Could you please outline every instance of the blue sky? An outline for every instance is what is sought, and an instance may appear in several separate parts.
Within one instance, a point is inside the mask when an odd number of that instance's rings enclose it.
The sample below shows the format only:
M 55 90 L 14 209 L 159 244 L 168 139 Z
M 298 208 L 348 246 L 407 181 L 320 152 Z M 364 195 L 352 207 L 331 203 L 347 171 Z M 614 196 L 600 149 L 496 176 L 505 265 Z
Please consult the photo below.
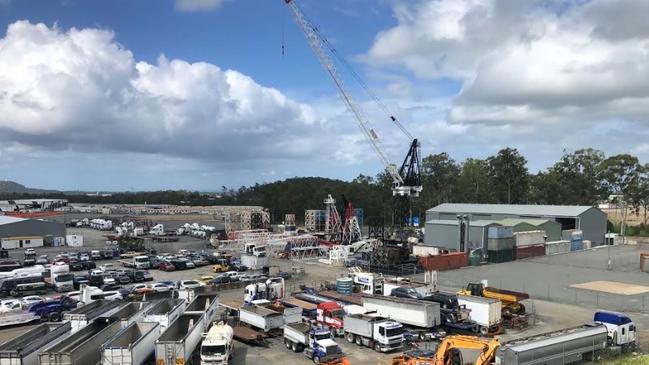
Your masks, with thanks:
M 150 0 L 146 1 L 0 0 L 0 80 L 6 81 L 0 88 L 0 177 L 36 187 L 67 189 L 112 190 L 179 188 L 211 190 L 297 176 L 321 176 L 350 179 L 361 173 L 373 175 L 382 169 L 312 53 L 282 0 Z M 459 162 L 468 157 L 484 158 L 509 145 L 521 149 L 533 172 L 549 166 L 566 150 L 592 146 L 611 153 L 631 152 L 645 159 L 649 153 L 646 102 L 649 94 L 647 61 L 648 25 L 642 18 L 647 2 L 592 1 L 587 3 L 555 0 L 540 7 L 537 1 L 525 0 L 507 8 L 495 0 L 300 0 L 301 8 L 416 136 L 420 138 L 424 154 L 446 151 Z M 375 126 L 392 161 L 400 161 L 408 143 L 351 81 L 350 89 Z M 619 125 L 618 134 L 601 133 Z M 624 67 L 625 61 L 638 67 Z

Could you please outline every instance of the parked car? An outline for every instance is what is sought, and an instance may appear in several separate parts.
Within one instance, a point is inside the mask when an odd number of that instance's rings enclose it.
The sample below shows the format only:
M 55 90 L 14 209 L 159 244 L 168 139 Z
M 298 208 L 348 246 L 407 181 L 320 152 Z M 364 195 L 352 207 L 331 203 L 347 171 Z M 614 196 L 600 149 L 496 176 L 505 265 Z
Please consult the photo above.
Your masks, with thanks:
M 116 291 L 122 288 L 119 285 L 115 284 L 105 284 L 99 287 L 102 291 L 106 292 L 107 291 Z
M 45 265 L 49 263 L 49 259 L 47 255 L 40 255 L 36 260 L 36 264 L 41 265 Z
M 103 278 L 103 283 L 106 284 L 117 284 L 117 281 L 113 277 L 112 275 L 108 273 L 104 273 L 101 277 Z
M 199 267 L 208 265 L 209 263 L 206 259 L 200 256 L 194 256 L 189 260 L 197 267 Z
M 32 248 L 27 248 L 26 250 L 25 248 L 24 255 L 27 256 L 35 256 L 36 254 L 36 250 Z
M 118 283 L 122 285 L 129 284 L 132 282 L 132 281 L 128 275 L 127 274 L 123 272 L 119 272 L 114 275 L 113 276 Z
M 68 265 L 69 265 L 69 269 L 72 271 L 80 271 L 84 270 L 84 267 L 82 263 L 78 261 L 74 260 L 76 261 L 70 261 Z
M 115 266 L 111 263 L 104 263 L 99 266 L 99 269 L 103 271 L 104 272 L 110 271 L 114 271 L 115 270 Z
M 40 296 L 30 295 L 31 296 L 26 296 L 21 299 L 21 304 L 23 308 L 28 308 L 33 304 L 40 303 L 44 301 L 44 298 Z
M 231 266 L 230 264 L 230 269 L 236 271 L 240 272 L 244 272 L 248 270 L 248 267 L 244 265 L 238 264 L 232 264 Z
M 15 310 L 19 310 L 22 309 L 21 299 L 8 299 L 0 301 L 0 313 L 3 313 Z
M 36 260 L 35 256 L 25 256 L 24 260 L 23 261 L 23 265 L 24 267 L 33 266 L 36 264 Z
M 220 275 L 215 277 L 214 277 L 211 282 L 213 284 L 222 284 L 229 283 L 231 278 L 225 275 Z
M 159 281 L 158 283 L 166 285 L 171 289 L 175 289 L 177 287 L 177 283 L 175 281 L 169 280 L 165 280 L 163 281 Z
M 90 259 L 90 255 L 86 253 L 83 253 L 79 255 L 79 261 L 89 261 Z
M 90 275 L 88 274 L 75 274 L 73 278 L 73 283 L 74 289 L 78 290 L 79 289 L 81 284 L 89 284 L 90 282 Z
M 96 267 L 96 263 L 93 261 L 87 260 L 89 261 L 81 261 L 81 263 L 83 267 L 84 270 L 88 270 L 95 269 Z
M 199 281 L 195 280 L 181 280 L 179 283 L 179 289 L 195 289 L 201 287 L 202 285 Z
M 390 296 L 404 298 L 416 299 L 420 300 L 424 297 L 418 292 L 414 289 L 409 287 L 398 287 L 393 289 L 392 290 Z
M 131 293 L 136 294 L 141 294 L 152 293 L 155 291 L 147 284 L 139 283 L 141 284 L 136 284 L 132 286 L 129 288 Z
M 165 261 L 161 261 L 159 265 L 158 269 L 162 271 L 175 271 L 176 269 L 175 265 L 174 265 L 170 262 Z
M 244 275 L 236 271 L 229 271 L 222 274 L 229 277 L 231 282 L 239 281 L 241 276 L 243 276 Z
M 152 281 L 153 279 L 153 278 L 152 274 L 148 271 L 144 271 L 143 273 L 144 279 L 144 281 Z
M 150 284 L 147 284 L 149 288 L 150 288 L 155 292 L 159 293 L 160 292 L 167 292 L 171 290 L 172 289 L 168 286 L 162 283 L 154 283 Z

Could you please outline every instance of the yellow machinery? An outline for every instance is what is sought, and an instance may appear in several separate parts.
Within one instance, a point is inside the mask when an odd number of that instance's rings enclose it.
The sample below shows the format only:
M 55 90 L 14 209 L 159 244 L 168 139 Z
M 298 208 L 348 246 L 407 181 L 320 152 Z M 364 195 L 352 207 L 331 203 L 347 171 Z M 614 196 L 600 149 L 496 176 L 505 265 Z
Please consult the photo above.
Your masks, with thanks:
M 457 335 L 446 337 L 440 344 L 435 354 L 434 358 L 426 358 L 410 356 L 404 353 L 387 361 L 383 361 L 383 365 L 464 365 L 465 363 L 462 358 L 460 349 L 466 349 L 481 350 L 480 354 L 476 360 L 469 362 L 474 365 L 487 365 L 492 364 L 495 357 L 496 351 L 500 346 L 499 339 L 482 339 L 478 337 Z
M 529 294 L 506 290 L 485 286 L 481 283 L 469 283 L 465 290 L 460 290 L 457 294 L 464 295 L 470 295 L 483 297 L 500 300 L 502 303 L 502 308 L 503 316 L 506 317 L 513 315 L 521 315 L 525 314 L 525 306 L 520 302 L 523 300 L 529 299 Z

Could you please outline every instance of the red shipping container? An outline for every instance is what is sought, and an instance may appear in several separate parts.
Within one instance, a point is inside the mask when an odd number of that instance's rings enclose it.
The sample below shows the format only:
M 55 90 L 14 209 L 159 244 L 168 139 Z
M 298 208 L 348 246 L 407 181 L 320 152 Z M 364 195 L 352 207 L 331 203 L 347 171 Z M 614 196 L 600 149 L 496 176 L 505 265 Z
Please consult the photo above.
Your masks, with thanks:
M 515 246 L 515 260 L 522 259 L 533 257 L 542 256 L 546 255 L 545 254 L 545 247 L 542 243 L 537 245 L 521 246 Z
M 435 255 L 423 256 L 419 257 L 419 261 L 422 267 L 426 270 L 435 270 L 440 271 L 457 269 L 463 267 L 468 266 L 468 254 L 464 253 L 448 253 L 450 254 L 439 255 Z

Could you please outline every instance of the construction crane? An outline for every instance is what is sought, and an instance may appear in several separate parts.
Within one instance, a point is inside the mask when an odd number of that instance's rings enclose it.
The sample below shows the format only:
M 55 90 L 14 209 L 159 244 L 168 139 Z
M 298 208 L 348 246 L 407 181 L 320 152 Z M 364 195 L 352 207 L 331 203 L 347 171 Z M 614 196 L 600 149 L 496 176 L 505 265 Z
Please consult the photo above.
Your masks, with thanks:
M 418 197 L 423 188 L 421 183 L 420 170 L 420 145 L 417 139 L 413 137 L 397 118 L 390 114 L 387 108 L 376 95 L 338 54 L 327 38 L 322 35 L 317 28 L 303 13 L 294 0 L 283 0 L 291 11 L 296 22 L 303 32 L 309 44 L 322 66 L 332 79 L 347 107 L 351 112 L 361 130 L 392 178 L 392 188 L 393 196 L 405 197 L 409 198 Z M 411 141 L 408 153 L 400 168 L 393 164 L 381 146 L 380 139 L 361 109 L 346 88 L 345 84 L 336 67 L 334 59 L 346 66 L 351 74 L 365 91 L 389 117 L 390 121 L 394 123 Z
M 382 363 L 385 365 L 464 365 L 465 363 L 462 358 L 461 349 L 481 350 L 478 357 L 475 361 L 469 362 L 475 365 L 488 365 L 493 363 L 497 350 L 500 346 L 499 339 L 482 339 L 477 337 L 457 335 L 446 337 L 440 344 L 433 358 L 427 358 L 402 354 Z

